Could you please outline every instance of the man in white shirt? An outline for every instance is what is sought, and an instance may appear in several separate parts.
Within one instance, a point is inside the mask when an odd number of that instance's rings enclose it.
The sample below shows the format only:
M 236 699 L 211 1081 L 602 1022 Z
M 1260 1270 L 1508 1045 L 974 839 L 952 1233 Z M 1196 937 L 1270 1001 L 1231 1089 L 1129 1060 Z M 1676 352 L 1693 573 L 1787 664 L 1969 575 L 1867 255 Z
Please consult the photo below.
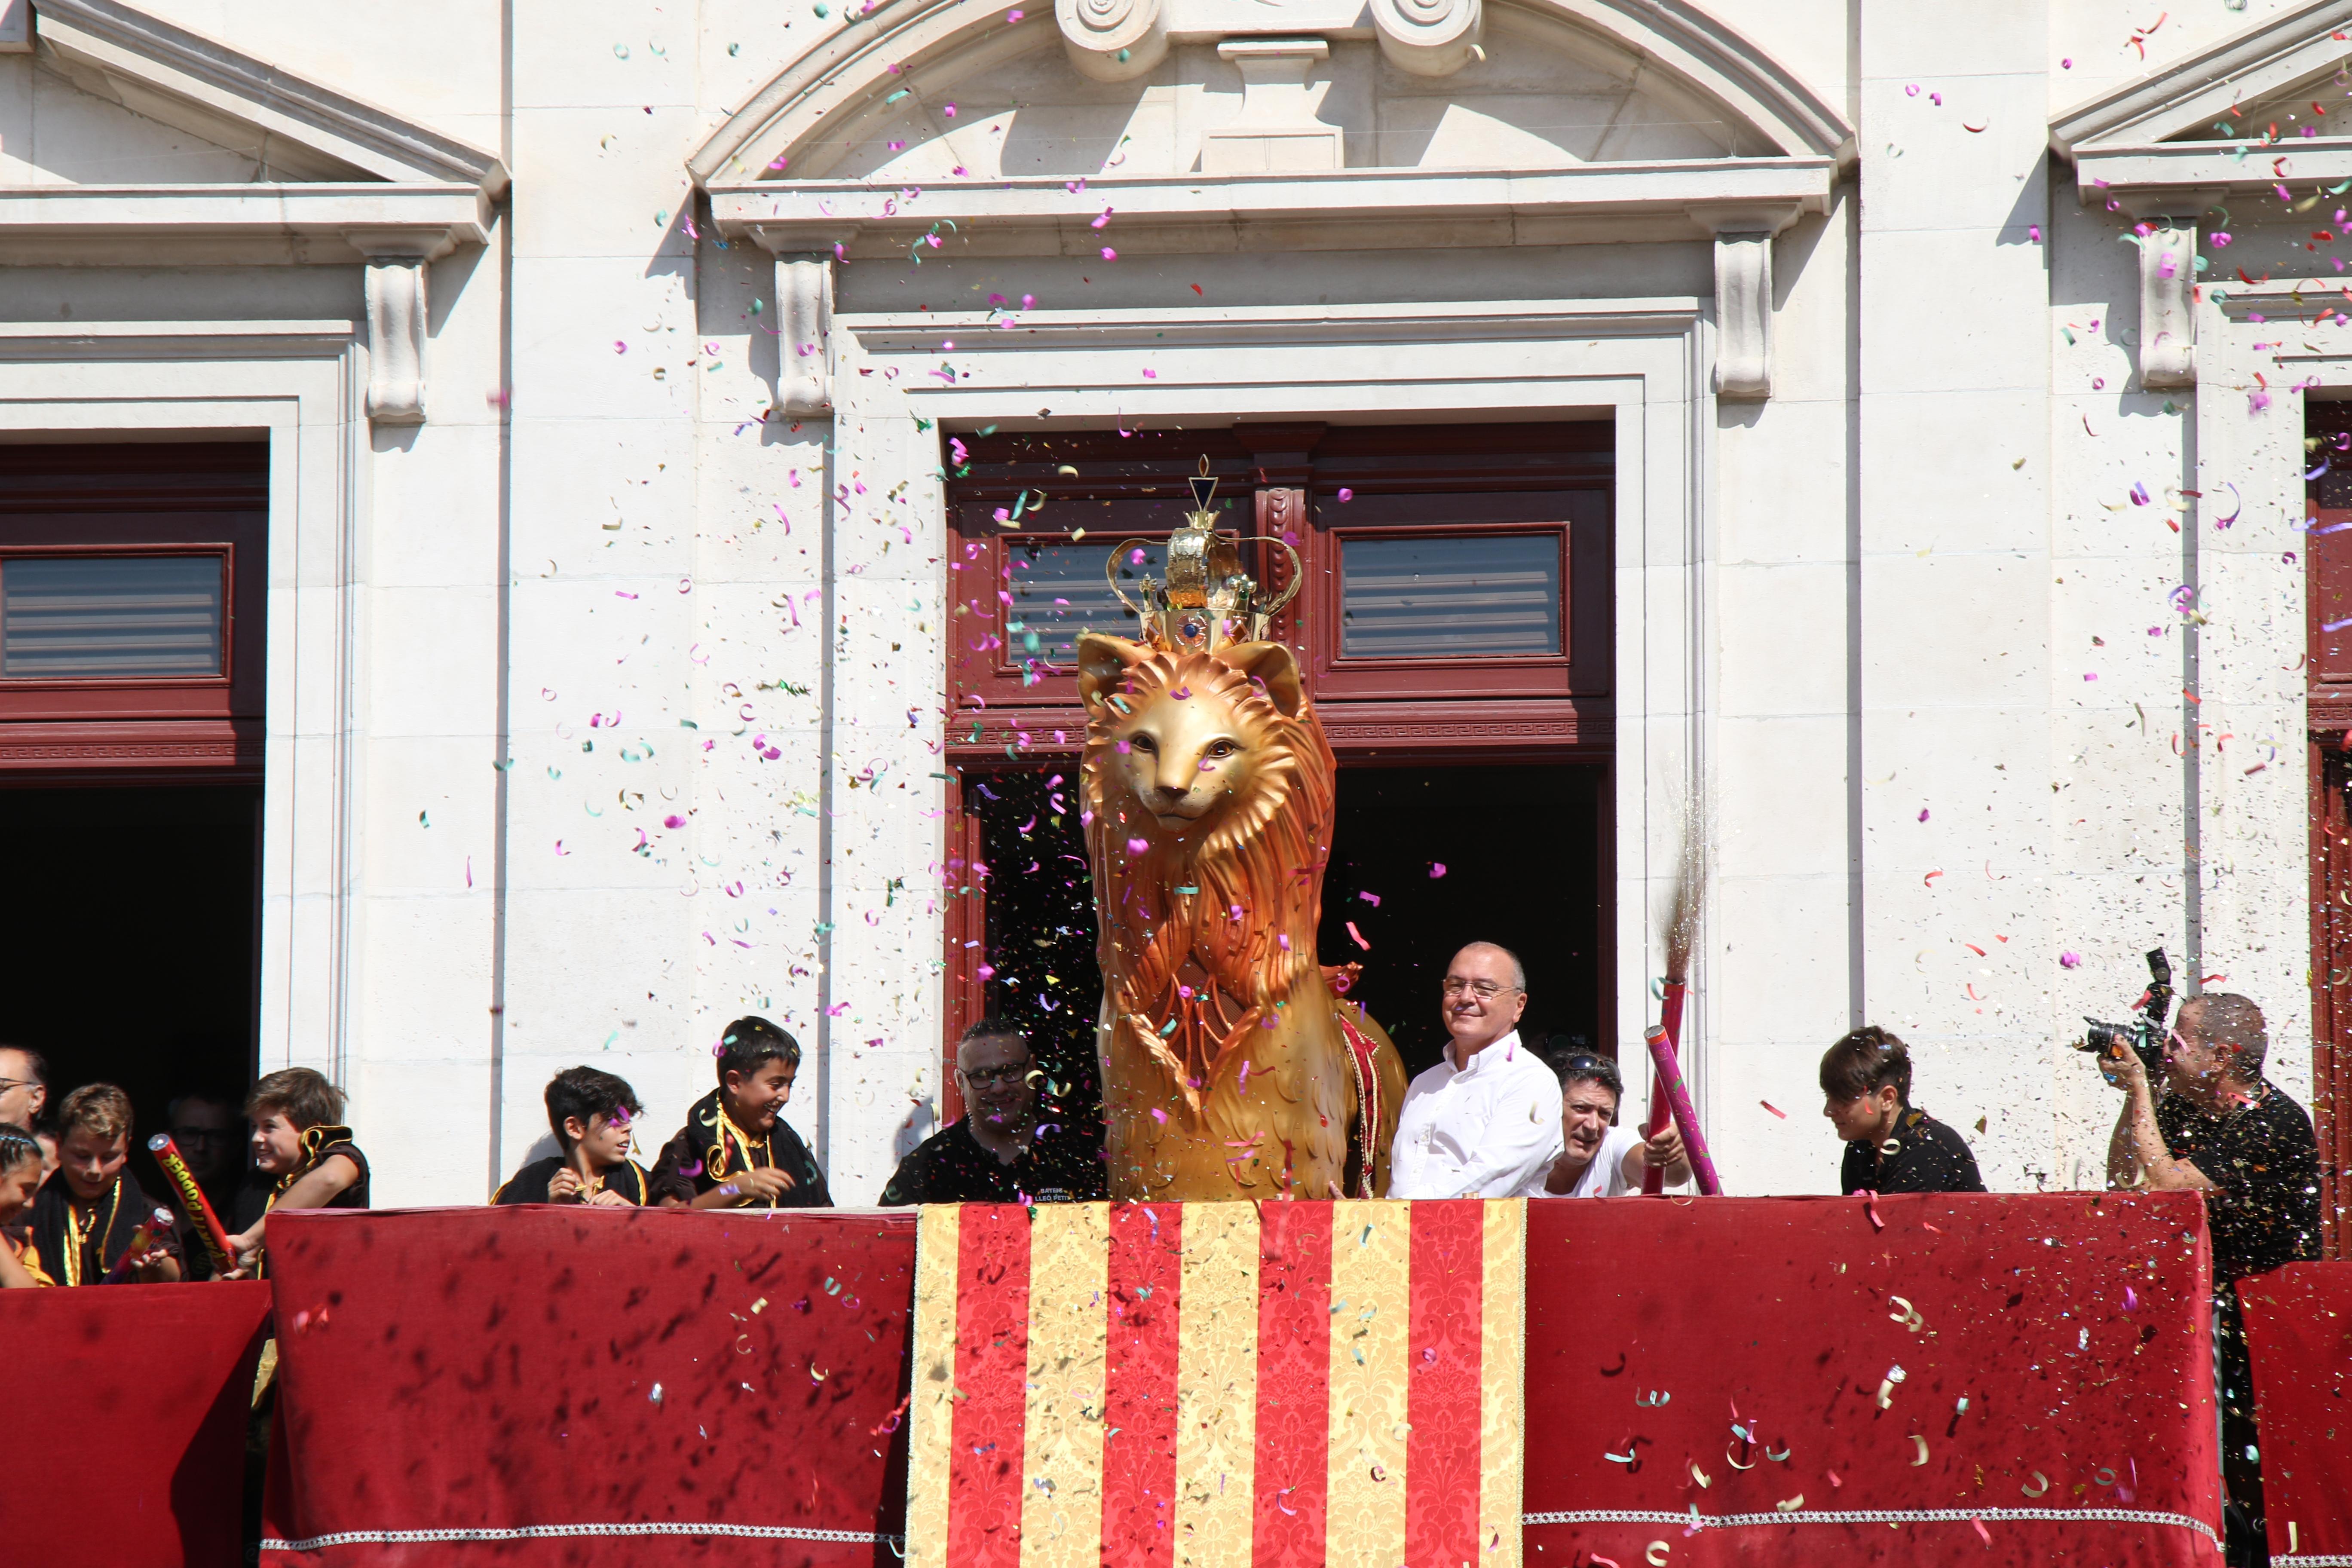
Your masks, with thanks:
M 1691 1169 L 1679 1132 L 1671 1122 L 1656 1138 L 1645 1140 L 1637 1127 L 1612 1125 L 1622 1100 L 1622 1079 L 1613 1062 L 1580 1053 L 1562 1063 L 1562 1112 L 1560 1131 L 1552 1157 L 1514 1195 L 1530 1197 L 1614 1197 L 1638 1192 L 1647 1170 L 1654 1163 L 1663 1170 L 1665 1184 L 1677 1187 L 1690 1180 Z
M 1443 1019 L 1451 1037 L 1444 1060 L 1415 1077 L 1404 1099 L 1391 1151 L 1390 1198 L 1507 1197 L 1543 1175 L 1559 1142 L 1561 1095 L 1555 1075 L 1520 1039 L 1515 1030 L 1527 1001 L 1525 970 L 1515 954 L 1493 943 L 1475 942 L 1455 954 L 1444 981 Z

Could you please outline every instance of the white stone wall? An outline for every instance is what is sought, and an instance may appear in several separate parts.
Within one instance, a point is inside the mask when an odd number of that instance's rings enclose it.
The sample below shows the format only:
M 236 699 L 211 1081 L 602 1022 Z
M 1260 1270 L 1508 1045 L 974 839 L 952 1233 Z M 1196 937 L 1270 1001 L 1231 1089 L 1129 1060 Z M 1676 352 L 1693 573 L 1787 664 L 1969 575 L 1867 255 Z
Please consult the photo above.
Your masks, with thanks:
M 2009 0 L 1971 12 L 1820 1 L 1712 7 L 1853 124 L 1857 170 L 1776 240 L 1771 396 L 1714 398 L 1711 247 L 1685 230 L 1428 231 L 1283 253 L 1162 237 L 1117 261 L 976 231 L 923 257 L 861 248 L 837 273 L 835 418 L 763 419 L 782 363 L 772 257 L 709 224 L 685 161 L 770 81 L 843 32 L 842 6 L 614 4 L 409 6 L 400 19 L 294 3 L 152 0 L 155 14 L 501 155 L 513 178 L 490 239 L 432 264 L 427 423 L 360 433 L 342 480 L 341 555 L 299 582 L 349 607 L 338 695 L 321 732 L 345 748 L 342 857 L 307 883 L 341 944 L 264 960 L 288 1026 L 263 1053 L 342 1072 L 386 1202 L 476 1202 L 542 1137 L 544 1078 L 583 1059 L 629 1076 L 663 1135 L 707 1084 L 719 1026 L 746 1010 L 784 1021 L 810 1050 L 789 1117 L 824 1154 L 844 1201 L 868 1202 L 940 1093 L 944 551 L 940 422 L 1173 420 L 1614 407 L 1620 426 L 1620 984 L 1632 997 L 1657 964 L 1651 911 L 1687 780 L 1704 781 L 1713 867 L 1693 1067 L 1722 1169 L 1735 1192 L 1830 1191 L 1838 1157 L 1813 1086 L 1819 1052 L 1853 1022 L 1885 1022 L 1915 1042 L 1920 1102 L 1970 1134 L 1996 1189 L 2095 1182 L 2113 1103 L 2064 1039 L 2130 1003 L 2147 946 L 2254 994 L 2274 1018 L 2273 1077 L 2308 1098 L 2299 548 L 2299 397 L 2252 413 L 2244 384 L 2275 359 L 2255 324 L 2203 304 L 2199 388 L 2148 392 L 2137 384 L 2137 266 L 2125 216 L 2084 205 L 2047 142 L 2052 114 L 2281 9 L 2145 16 L 2110 0 Z M 1139 82 L 1089 81 L 1065 58 L 1047 6 L 971 57 L 908 73 L 908 99 L 848 114 L 797 153 L 793 174 L 904 185 L 1184 172 L 1241 100 L 1234 68 L 1189 42 Z M 1453 79 L 1410 76 L 1349 36 L 1309 79 L 1349 167 L 1553 170 L 1753 153 L 1730 116 L 1647 60 L 1496 4 L 1481 60 Z M 164 248 L 103 265 L 0 266 L 0 323 L 358 321 L 361 268 L 346 261 L 193 266 Z M 98 100 L 32 57 L 0 57 L 0 187 L 254 181 L 263 162 Z M 2312 271 L 2302 224 L 2246 202 L 2210 276 Z M 1034 341 L 989 328 L 989 294 L 1034 295 Z M 958 331 L 976 377 L 950 390 L 919 384 Z M 202 391 L 199 362 L 164 372 L 159 397 Z M 1638 1008 L 1626 1007 L 1621 1051 L 1640 1058 Z

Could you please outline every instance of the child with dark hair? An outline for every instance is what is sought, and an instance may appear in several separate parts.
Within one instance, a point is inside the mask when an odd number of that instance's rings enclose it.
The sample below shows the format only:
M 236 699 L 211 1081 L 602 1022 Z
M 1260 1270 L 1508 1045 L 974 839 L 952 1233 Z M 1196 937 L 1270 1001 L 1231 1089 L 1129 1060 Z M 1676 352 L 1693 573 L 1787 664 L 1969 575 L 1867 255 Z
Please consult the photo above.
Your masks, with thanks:
M 248 1186 L 241 1195 L 236 1222 L 243 1228 L 227 1239 L 240 1264 L 226 1278 L 266 1278 L 263 1252 L 268 1214 L 278 1208 L 369 1208 L 369 1164 L 342 1120 L 346 1102 L 343 1093 L 315 1069 L 293 1067 L 263 1076 L 244 1102 L 255 1166 L 273 1186 Z
M 56 1283 L 43 1268 L 39 1250 L 30 1233 L 29 1215 L 46 1168 L 43 1149 L 28 1129 L 13 1123 L 0 1123 L 0 1289 L 50 1286 Z
M 790 1033 L 754 1015 L 727 1025 L 716 1051 L 719 1088 L 690 1108 L 686 1125 L 664 1148 L 652 1176 L 652 1190 L 664 1207 L 832 1207 L 824 1173 L 796 1132 L 780 1119 L 798 1071 L 801 1051 Z
M 157 1208 L 128 1170 L 133 1112 L 128 1094 L 115 1085 L 86 1084 L 66 1097 L 56 1116 L 59 1163 L 56 1179 L 45 1184 L 33 1205 L 32 1239 L 55 1279 L 67 1287 L 106 1283 L 110 1271 L 124 1264 L 123 1282 L 170 1282 L 183 1278 L 176 1240 L 168 1237 L 134 1257 L 127 1257 L 139 1232 Z
M 603 1206 L 634 1206 L 648 1202 L 647 1173 L 630 1157 L 635 1120 L 644 1110 L 629 1083 L 614 1075 L 584 1066 L 562 1070 L 551 1079 L 544 1093 L 550 1125 L 562 1152 L 526 1164 L 492 1197 L 493 1205 L 574 1203 Z
M 1986 1191 L 1971 1152 L 1957 1131 L 1908 1103 L 1913 1068 L 1906 1044 L 1885 1029 L 1871 1025 L 1850 1032 L 1831 1047 L 1821 1062 L 1820 1081 L 1825 1098 L 1824 1111 L 1846 1143 L 1841 1172 L 1841 1190 L 1847 1194 L 1864 1190 L 1882 1194 Z

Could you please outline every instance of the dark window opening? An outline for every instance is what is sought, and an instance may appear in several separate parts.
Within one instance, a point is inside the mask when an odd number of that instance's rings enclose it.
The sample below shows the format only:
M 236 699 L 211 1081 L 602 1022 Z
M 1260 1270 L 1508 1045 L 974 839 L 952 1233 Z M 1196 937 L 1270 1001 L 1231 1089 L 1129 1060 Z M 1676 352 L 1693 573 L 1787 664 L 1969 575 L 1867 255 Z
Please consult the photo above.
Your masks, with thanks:
M 142 1186 L 159 1196 L 166 1190 L 143 1149 L 176 1095 L 206 1089 L 242 1101 L 255 1062 L 260 788 L 232 786 L 0 788 L 0 840 L 10 845 L 10 898 L 0 901 L 0 1041 L 37 1050 L 50 1064 L 50 1111 L 76 1087 L 97 1080 L 116 1083 L 131 1095 L 135 1110 L 134 1170 Z

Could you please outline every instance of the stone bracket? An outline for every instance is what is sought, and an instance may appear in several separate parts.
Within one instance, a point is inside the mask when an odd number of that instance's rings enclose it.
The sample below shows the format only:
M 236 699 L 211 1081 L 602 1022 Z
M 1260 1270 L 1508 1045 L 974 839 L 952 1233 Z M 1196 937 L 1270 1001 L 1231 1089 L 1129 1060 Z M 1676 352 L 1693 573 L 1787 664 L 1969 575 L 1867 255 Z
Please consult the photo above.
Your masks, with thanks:
M 1776 236 L 1797 219 L 1796 208 L 1777 206 L 1692 208 L 1692 218 L 1714 232 L 1717 324 L 1717 359 L 1712 385 L 1717 396 L 1726 400 L 1752 401 L 1769 399 L 1772 391 L 1773 243 Z
M 830 338 L 835 287 L 835 260 L 829 254 L 778 253 L 775 257 L 775 289 L 779 353 L 778 405 L 783 415 L 799 417 L 829 416 L 833 410 L 833 356 Z
M 418 425 L 425 422 L 425 357 L 427 322 L 426 263 L 420 258 L 371 258 L 365 267 L 364 288 L 370 371 L 366 397 L 366 415 L 377 425 Z
M 2154 200 L 2124 198 L 2126 210 L 2150 231 L 2137 237 L 2139 296 L 2139 369 L 2145 390 L 2187 389 L 2196 385 L 2194 302 L 2199 217 L 2171 216 L 2184 211 L 2200 215 L 2220 201 L 2220 193 L 2163 193 Z
M 378 426 L 414 426 L 425 422 L 425 359 L 429 321 L 427 285 L 429 262 L 455 250 L 455 239 L 448 235 L 354 231 L 347 237 L 365 258 L 364 298 L 369 370 L 365 405 L 368 417 Z

